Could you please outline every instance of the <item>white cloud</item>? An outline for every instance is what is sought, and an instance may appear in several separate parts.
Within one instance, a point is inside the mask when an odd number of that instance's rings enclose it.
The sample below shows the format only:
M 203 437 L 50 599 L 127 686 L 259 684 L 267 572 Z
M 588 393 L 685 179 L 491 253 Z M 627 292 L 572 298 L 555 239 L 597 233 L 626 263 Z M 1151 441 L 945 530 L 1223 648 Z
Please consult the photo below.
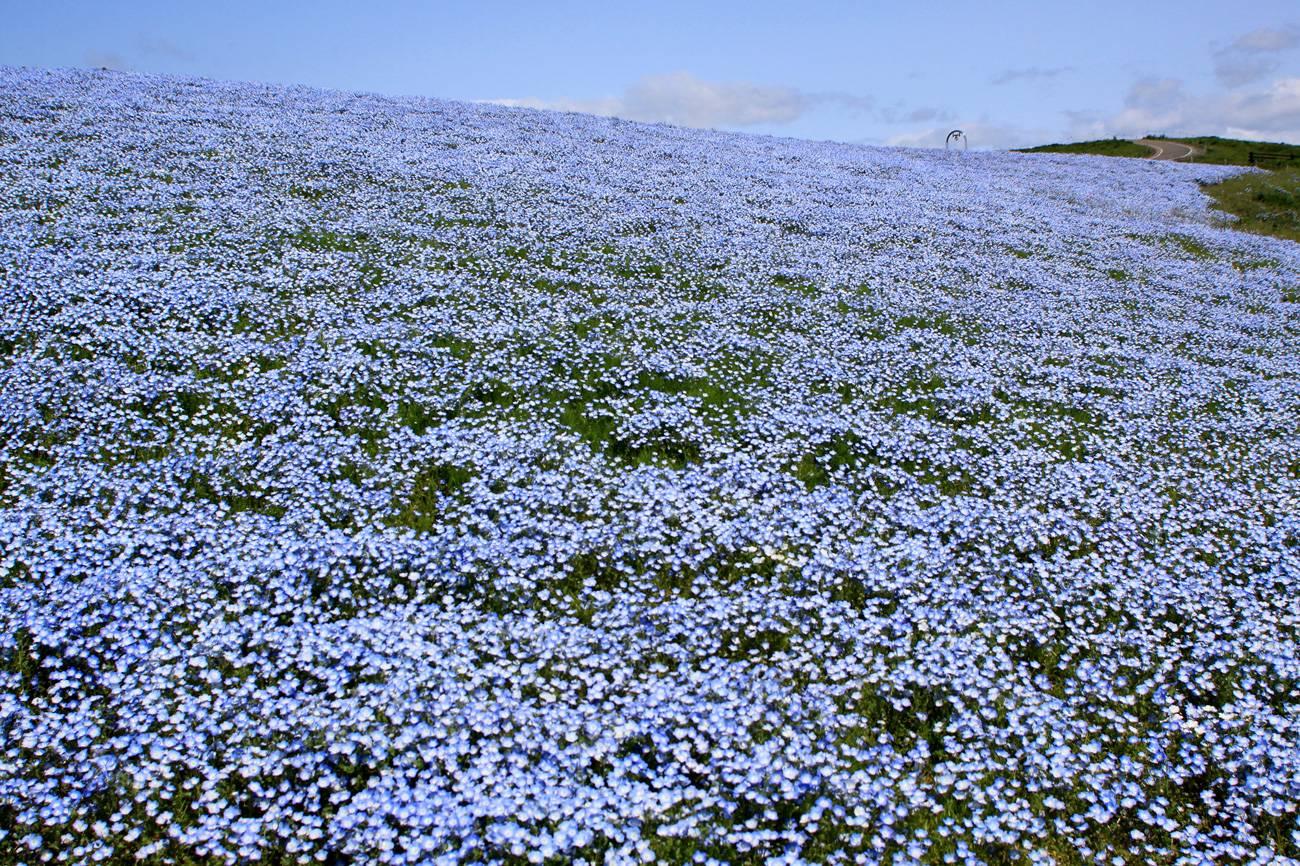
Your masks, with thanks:
M 559 99 L 550 100 L 528 97 L 526 98 L 505 98 L 484 100 L 484 102 L 511 107 L 516 107 L 595 114 L 609 116 L 617 115 L 621 105 L 620 100 L 613 98 L 586 100 Z
M 1245 134 L 1238 137 L 1253 138 L 1279 137 L 1289 141 L 1300 143 L 1300 77 L 1278 79 L 1265 91 L 1252 94 L 1232 94 L 1227 98 L 1222 115 L 1226 130 L 1236 130 Z
M 1122 111 L 1112 116 L 1070 112 L 1072 137 L 1086 139 L 1117 136 L 1131 138 L 1148 134 L 1217 135 L 1240 138 L 1300 142 L 1300 77 L 1277 79 L 1264 89 L 1246 92 L 1238 90 L 1214 94 L 1190 94 L 1177 79 L 1141 79 L 1132 86 Z
M 1180 128 L 1184 122 L 1194 111 L 1189 110 L 1189 99 L 1180 80 L 1169 78 L 1160 79 L 1147 77 L 1134 82 L 1125 98 L 1123 110 L 1110 116 L 1080 112 L 1066 112 L 1072 122 L 1071 137 L 1078 139 L 1092 139 L 1118 137 L 1135 138 L 1150 134 L 1166 133 Z
M 740 126 L 789 123 L 802 115 L 809 108 L 809 98 L 792 88 L 765 86 L 749 83 L 724 83 L 704 81 L 684 72 L 643 78 L 625 92 L 624 102 L 628 115 L 635 119 L 653 119 L 689 126 Z
M 1126 108 L 1138 111 L 1160 112 L 1170 110 L 1185 100 L 1182 82 L 1178 79 L 1168 78 L 1159 79 L 1148 77 L 1134 82 L 1125 98 Z
M 1261 28 L 1242 35 L 1230 44 L 1215 51 L 1214 56 L 1215 75 L 1222 84 L 1231 87 L 1238 87 L 1263 78 L 1277 70 L 1280 64 L 1278 55 L 1300 45 L 1300 25 L 1293 24 L 1280 28 Z
M 784 124 L 796 120 L 815 107 L 828 104 L 856 111 L 866 110 L 871 104 L 869 99 L 838 93 L 809 93 L 795 88 L 742 82 L 713 82 L 700 79 L 685 71 L 643 77 L 627 88 L 621 96 L 592 99 L 497 99 L 488 101 L 504 105 L 589 113 L 647 122 L 664 122 L 693 127 L 734 127 Z

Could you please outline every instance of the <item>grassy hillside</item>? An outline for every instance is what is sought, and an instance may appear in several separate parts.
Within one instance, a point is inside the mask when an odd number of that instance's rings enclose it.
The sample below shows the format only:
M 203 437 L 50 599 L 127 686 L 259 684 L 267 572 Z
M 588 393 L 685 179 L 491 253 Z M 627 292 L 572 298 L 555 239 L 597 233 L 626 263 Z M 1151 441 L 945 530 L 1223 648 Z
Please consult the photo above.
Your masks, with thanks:
M 1249 165 L 1249 155 L 1250 151 L 1285 154 L 1295 159 L 1289 165 L 1300 168 L 1300 146 L 1281 143 L 1228 139 L 1213 136 L 1172 138 L 1163 136 L 1151 136 L 1156 139 L 1181 142 L 1198 147 L 1205 152 L 1195 155 L 1192 161 L 1199 163 L 1230 165 Z M 1261 163 L 1262 167 L 1271 168 L 1284 164 L 1269 162 Z
M 1232 226 L 1244 231 L 1296 241 L 1300 241 L 1300 168 L 1268 172 L 1249 172 L 1205 187 L 1205 191 L 1215 200 L 1215 207 L 1238 218 Z
M 1081 154 L 1144 158 L 1150 155 L 1150 149 L 1124 139 L 1103 139 L 1065 144 L 1061 143 L 1045 145 L 1014 151 L 1022 153 L 1054 153 Z
M 1154 139 L 1181 142 L 1200 148 L 1203 152 L 1194 157 L 1193 162 L 1223 165 L 1248 165 L 1250 152 L 1266 152 L 1272 154 L 1284 154 L 1300 161 L 1300 146 L 1278 143 L 1219 138 L 1211 136 L 1188 137 L 1149 136 Z M 1128 140 L 1120 139 L 1103 139 L 1074 143 L 1044 145 L 1015 151 L 1022 153 L 1064 153 L 1146 158 L 1151 155 L 1151 150 Z M 1262 167 L 1273 168 L 1282 164 L 1266 161 Z

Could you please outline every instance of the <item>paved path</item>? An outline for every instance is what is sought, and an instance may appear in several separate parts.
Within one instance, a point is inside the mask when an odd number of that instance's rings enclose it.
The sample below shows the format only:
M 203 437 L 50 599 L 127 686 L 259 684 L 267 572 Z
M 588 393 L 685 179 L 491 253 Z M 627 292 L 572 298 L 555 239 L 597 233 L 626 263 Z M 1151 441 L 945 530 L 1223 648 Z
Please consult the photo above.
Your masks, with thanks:
M 1188 159 L 1199 151 L 1195 148 L 1189 145 L 1177 142 L 1149 139 L 1138 139 L 1134 143 L 1150 148 L 1154 151 L 1147 159 L 1176 161 Z

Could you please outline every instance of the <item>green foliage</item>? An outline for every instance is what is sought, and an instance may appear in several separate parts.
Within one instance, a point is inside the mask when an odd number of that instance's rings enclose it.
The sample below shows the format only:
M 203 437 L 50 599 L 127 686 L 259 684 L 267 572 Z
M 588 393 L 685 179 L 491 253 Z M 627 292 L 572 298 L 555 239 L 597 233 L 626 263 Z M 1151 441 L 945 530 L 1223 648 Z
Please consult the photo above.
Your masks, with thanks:
M 850 432 L 835 437 L 804 455 L 794 467 L 794 474 L 809 490 L 831 483 L 837 471 L 856 468 L 862 461 L 863 446 L 859 437 Z
M 1174 235 L 1173 240 L 1184 252 L 1195 258 L 1203 260 L 1213 260 L 1219 257 L 1212 249 L 1201 243 L 1193 238 L 1183 235 Z
M 907 751 L 919 741 L 926 741 L 931 758 L 939 758 L 944 754 L 943 737 L 944 727 L 953 715 L 954 707 L 951 696 L 947 695 L 939 685 L 924 687 L 914 684 L 900 685 L 887 693 L 866 688 L 860 690 L 851 701 L 850 711 L 872 723 L 846 731 L 846 738 L 859 744 L 869 744 L 884 733 L 899 747 Z
M 548 392 L 544 397 L 558 409 L 560 423 L 579 434 L 591 447 L 614 459 L 635 465 L 656 465 L 680 469 L 701 459 L 700 445 L 686 431 L 663 429 L 634 439 L 623 432 L 622 417 L 609 408 L 610 401 L 625 392 L 618 375 L 619 356 L 611 355 L 603 358 L 597 369 L 576 373 L 572 392 Z M 650 391 L 691 398 L 696 408 L 692 410 L 703 423 L 712 426 L 728 426 L 749 413 L 752 407 L 747 397 L 735 388 L 738 383 L 730 379 L 731 387 L 724 387 L 723 382 L 729 381 L 725 375 L 697 376 L 672 375 L 643 369 L 635 377 L 636 388 L 627 388 L 634 393 L 644 394 Z M 751 370 L 747 382 L 751 383 L 761 376 Z M 644 404 L 639 397 L 630 408 L 634 411 Z
M 639 374 L 638 383 L 640 387 L 668 394 L 682 394 L 699 399 L 704 407 L 726 407 L 737 409 L 745 405 L 743 398 L 721 385 L 717 379 L 697 376 L 671 376 L 649 371 L 643 371 Z
M 409 494 L 405 497 L 395 497 L 394 504 L 395 513 L 386 520 L 387 525 L 410 529 L 420 533 L 430 531 L 437 523 L 444 509 L 444 502 L 472 480 L 474 474 L 470 468 L 443 462 L 433 462 L 421 468 L 414 478 Z
M 49 672 L 41 663 L 41 653 L 30 631 L 20 627 L 14 635 L 15 646 L 1 656 L 0 669 L 7 673 L 15 674 L 18 678 L 19 693 L 29 697 L 43 695 L 49 688 Z
M 283 506 L 273 503 L 261 492 L 252 492 L 226 486 L 220 481 L 201 473 L 196 473 L 191 476 L 187 486 L 187 492 L 195 498 L 214 503 L 233 514 L 250 512 L 277 519 L 284 515 L 285 510 Z
M 739 630 L 726 634 L 721 638 L 719 653 L 720 657 L 735 661 L 747 659 L 766 659 L 777 653 L 786 651 L 791 646 L 791 636 L 787 633 L 771 627 L 757 630 Z
M 319 201 L 329 196 L 329 191 L 322 188 L 296 184 L 290 186 L 288 191 L 291 196 L 305 199 L 311 201 Z
M 368 237 L 364 235 L 351 236 L 342 234 L 326 229 L 321 230 L 303 229 L 288 236 L 288 241 L 297 248 L 315 252 L 354 252 L 360 249 L 362 245 L 368 241 Z
M 783 273 L 778 273 L 772 278 L 772 282 L 776 285 L 810 297 L 816 294 L 817 288 L 813 282 L 802 277 Z

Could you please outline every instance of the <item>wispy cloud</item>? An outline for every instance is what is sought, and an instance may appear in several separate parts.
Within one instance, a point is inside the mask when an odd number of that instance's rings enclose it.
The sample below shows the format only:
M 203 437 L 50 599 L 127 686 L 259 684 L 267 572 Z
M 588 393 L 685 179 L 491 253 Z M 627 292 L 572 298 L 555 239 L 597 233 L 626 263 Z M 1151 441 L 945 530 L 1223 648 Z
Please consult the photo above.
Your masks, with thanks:
M 166 61 L 179 62 L 186 62 L 194 59 L 194 55 L 180 46 L 165 38 L 141 33 L 125 51 L 106 49 L 87 51 L 83 56 L 83 63 L 88 66 L 105 68 L 121 71 L 129 71 L 141 66 L 146 68 L 157 64 L 168 65 Z
M 1052 80 L 1074 71 L 1073 66 L 1045 67 L 1034 66 L 1030 67 L 1006 69 L 995 76 L 990 80 L 993 85 L 1003 85 L 1021 81 L 1045 81 Z
M 778 125 L 793 122 L 814 108 L 830 105 L 853 111 L 868 111 L 872 104 L 871 99 L 844 93 L 803 91 L 797 88 L 742 82 L 719 82 L 702 80 L 686 71 L 643 77 L 624 90 L 621 96 L 592 99 L 557 99 L 517 98 L 488 100 L 497 104 L 598 114 L 648 122 L 664 122 L 693 127 L 739 127 L 759 125 Z
M 165 59 L 185 61 L 194 59 L 193 54 L 187 50 L 168 39 L 154 35 L 143 34 L 136 40 L 136 46 L 138 53 L 145 56 Z
M 1278 28 L 1261 28 L 1242 35 L 1228 45 L 1214 51 L 1214 70 L 1217 79 L 1226 86 L 1236 87 L 1256 81 L 1277 70 L 1280 65 L 1280 55 L 1300 45 L 1300 25 L 1291 24 Z
M 897 103 L 893 105 L 881 108 L 878 113 L 878 117 L 886 123 L 897 124 L 914 124 L 936 122 L 944 122 L 952 119 L 953 115 L 948 110 L 936 107 L 926 106 L 907 108 L 901 104 Z

